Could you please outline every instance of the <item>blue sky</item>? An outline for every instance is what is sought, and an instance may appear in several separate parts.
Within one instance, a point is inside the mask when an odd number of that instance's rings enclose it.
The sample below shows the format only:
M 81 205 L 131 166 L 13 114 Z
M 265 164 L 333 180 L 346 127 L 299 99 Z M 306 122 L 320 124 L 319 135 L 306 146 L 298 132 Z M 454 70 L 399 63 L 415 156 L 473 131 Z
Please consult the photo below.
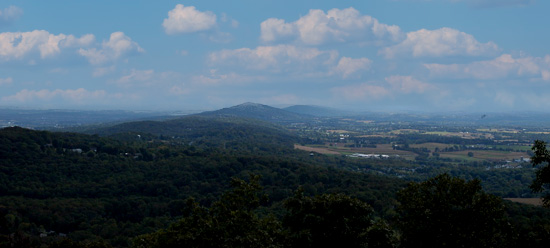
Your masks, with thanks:
M 422 111 L 426 112 L 459 111 L 475 112 L 550 111 L 550 14 L 550 1 L 534 0 L 464 0 L 276 1 L 243 0 L 239 1 L 44 1 L 5 0 L 0 2 L 0 107 L 56 109 L 193 110 L 208 110 L 249 102 L 280 106 L 307 104 L 368 111 Z

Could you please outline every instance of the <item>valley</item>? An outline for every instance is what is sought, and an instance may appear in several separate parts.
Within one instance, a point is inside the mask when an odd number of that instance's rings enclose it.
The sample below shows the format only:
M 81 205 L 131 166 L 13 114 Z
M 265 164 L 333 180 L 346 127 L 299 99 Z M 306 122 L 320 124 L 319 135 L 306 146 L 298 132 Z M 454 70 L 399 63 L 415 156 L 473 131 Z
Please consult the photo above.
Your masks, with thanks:
M 44 130 L 10 127 L 0 129 L 0 223 L 3 229 L 0 244 L 10 244 L 14 234 L 27 244 L 55 247 L 60 242 L 92 243 L 105 245 L 101 247 L 137 247 L 137 236 L 155 243 L 162 230 L 168 230 L 188 218 L 190 200 L 202 208 L 212 208 L 213 210 L 226 203 L 218 201 L 225 194 L 235 194 L 228 191 L 228 185 L 236 180 L 253 183 L 251 178 L 257 178 L 257 192 L 268 197 L 246 214 L 262 219 L 268 212 L 276 221 L 286 219 L 291 211 L 286 204 L 301 191 L 307 197 L 330 197 L 325 199 L 346 200 L 347 198 L 331 198 L 334 194 L 342 194 L 362 202 L 372 209 L 372 216 L 392 228 L 388 237 L 396 237 L 401 222 L 396 207 L 400 206 L 398 194 L 410 185 L 446 175 L 479 184 L 479 189 L 502 202 L 503 209 L 514 225 L 516 238 L 505 242 L 519 242 L 526 234 L 544 235 L 537 231 L 538 223 L 550 220 L 550 212 L 542 208 L 540 198 L 544 195 L 531 191 L 529 187 L 535 178 L 535 171 L 529 160 L 533 154 L 530 148 L 534 139 L 550 140 L 548 129 L 539 125 L 512 126 L 456 119 L 448 123 L 433 118 L 404 115 L 401 120 L 383 114 L 334 116 L 334 110 L 324 115 L 319 106 L 311 113 L 296 113 L 266 105 L 248 103 L 215 111 L 175 117 L 156 117 L 128 122 L 92 123 L 62 129 L 43 127 Z M 270 229 L 280 224 L 261 227 L 281 235 L 282 229 Z M 299 111 L 306 111 L 306 106 L 300 106 Z M 285 237 L 292 240 L 299 237 Z

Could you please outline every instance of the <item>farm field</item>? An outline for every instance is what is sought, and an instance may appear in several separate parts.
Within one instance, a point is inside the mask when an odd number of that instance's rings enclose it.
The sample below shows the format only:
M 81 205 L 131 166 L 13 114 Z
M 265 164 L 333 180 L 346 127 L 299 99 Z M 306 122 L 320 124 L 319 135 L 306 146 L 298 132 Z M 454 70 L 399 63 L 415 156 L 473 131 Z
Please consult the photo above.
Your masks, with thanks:
M 356 137 L 363 138 L 371 138 L 369 137 L 377 138 L 381 138 L 379 137 L 386 138 L 392 138 L 396 137 L 395 135 L 383 134 L 373 134 L 369 135 L 361 135 Z
M 425 134 L 432 135 L 448 136 L 449 137 L 453 136 L 456 137 L 460 137 L 464 139 L 474 139 L 483 138 L 494 139 L 493 135 L 489 133 L 481 133 L 461 132 L 456 132 L 436 131 L 432 131 L 430 132 L 425 132 Z
M 354 132 L 346 130 L 327 130 L 327 132 L 332 133 L 345 134 L 350 133 L 354 133 Z
M 455 145 L 453 144 L 435 143 L 424 143 L 420 144 L 411 144 L 410 147 L 417 148 L 426 148 L 433 152 L 436 149 L 434 148 L 438 148 L 440 150 L 444 149 L 445 148 L 453 147 Z
M 345 147 L 343 144 L 309 145 L 304 146 L 295 144 L 294 148 L 306 151 L 334 155 L 347 155 L 355 153 L 370 154 L 383 154 L 393 156 L 397 155 L 406 159 L 413 159 L 418 155 L 410 151 L 400 150 L 394 150 L 391 144 L 377 144 L 376 147 Z M 441 158 L 446 158 L 457 159 L 465 161 L 498 161 L 520 159 L 521 157 L 528 158 L 531 156 L 526 152 L 488 150 L 461 150 L 463 151 L 445 152 L 439 152 Z M 440 150 L 454 146 L 453 144 L 435 143 L 411 144 L 411 148 L 426 148 L 433 152 L 437 148 Z M 526 147 L 519 146 L 517 147 L 513 147 L 526 151 Z M 469 151 L 473 153 L 473 157 L 468 156 Z
M 392 134 L 406 134 L 415 133 L 419 133 L 420 131 L 416 129 L 399 129 L 397 130 L 393 130 L 389 132 Z
M 519 145 L 496 145 L 493 147 L 501 149 L 509 149 L 516 150 L 527 151 L 531 150 L 531 147 L 533 146 Z
M 415 153 L 408 151 L 398 150 L 394 150 L 391 144 L 377 144 L 375 148 L 368 147 L 358 148 L 338 146 L 334 145 L 334 146 L 325 145 L 327 146 L 314 145 L 304 146 L 298 145 L 294 145 L 295 149 L 300 149 L 300 150 L 316 152 L 324 154 L 338 154 L 347 155 L 355 153 L 370 154 L 376 154 L 393 155 L 397 155 L 406 159 L 413 159 L 416 155 Z
M 336 155 L 340 155 L 341 153 L 334 151 L 327 149 L 329 148 L 320 147 L 316 147 L 304 146 L 295 144 L 294 147 L 296 149 L 302 150 L 310 152 L 314 152 L 322 154 Z
M 508 160 L 518 159 L 522 157 L 527 158 L 531 157 L 525 152 L 511 152 L 505 151 L 483 150 L 462 150 L 464 151 L 448 152 L 441 152 L 440 155 L 442 158 L 446 158 L 459 159 L 470 161 L 483 160 L 489 160 L 493 161 Z M 468 152 L 473 152 L 474 156 L 469 158 Z

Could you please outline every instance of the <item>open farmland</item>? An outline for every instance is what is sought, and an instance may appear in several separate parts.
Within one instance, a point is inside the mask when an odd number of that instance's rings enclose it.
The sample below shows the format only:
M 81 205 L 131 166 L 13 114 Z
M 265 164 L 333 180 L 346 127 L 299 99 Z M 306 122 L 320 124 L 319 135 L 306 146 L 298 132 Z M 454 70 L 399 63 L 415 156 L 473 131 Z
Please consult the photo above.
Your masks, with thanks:
M 464 151 L 448 152 L 444 152 L 440 153 L 440 157 L 447 158 L 458 159 L 471 161 L 480 160 L 486 160 L 497 161 L 518 159 L 522 157 L 529 158 L 529 155 L 525 152 L 509 152 L 505 151 L 485 150 L 462 150 Z M 471 152 L 475 155 L 473 157 L 469 157 L 467 153 Z
M 336 155 L 340 155 L 341 153 L 331 150 L 327 148 L 321 147 L 316 147 L 304 146 L 295 144 L 294 147 L 296 149 L 302 150 L 310 152 L 314 152 L 322 154 Z
M 306 146 L 296 145 L 294 147 L 301 150 L 321 153 L 324 154 L 340 154 L 347 155 L 355 153 L 388 155 L 393 156 L 397 155 L 404 158 L 409 159 L 413 159 L 417 155 L 414 153 L 409 151 L 399 150 L 394 150 L 391 144 L 377 144 L 376 148 L 372 147 L 347 147 L 335 145 L 332 146 L 328 145 L 323 146 L 315 145 Z
M 392 134 L 404 134 L 415 133 L 419 133 L 420 131 L 416 129 L 399 129 L 397 130 L 393 130 L 389 133 Z
M 344 134 L 351 133 L 355 133 L 347 130 L 328 130 L 326 131 L 330 133 Z
M 433 131 L 431 132 L 427 132 L 424 134 L 433 135 L 447 136 L 449 137 L 453 136 L 456 137 L 460 137 L 464 139 L 476 139 L 483 138 L 492 139 L 494 138 L 493 134 L 489 133 L 481 133 L 473 132 L 475 133 L 469 132 L 457 132 L 437 131 Z
M 430 150 L 430 151 L 434 151 L 437 147 L 440 150 L 447 148 L 453 147 L 455 145 L 453 144 L 435 143 L 424 143 L 420 144 L 414 144 L 410 145 L 410 147 L 417 148 L 426 148 Z

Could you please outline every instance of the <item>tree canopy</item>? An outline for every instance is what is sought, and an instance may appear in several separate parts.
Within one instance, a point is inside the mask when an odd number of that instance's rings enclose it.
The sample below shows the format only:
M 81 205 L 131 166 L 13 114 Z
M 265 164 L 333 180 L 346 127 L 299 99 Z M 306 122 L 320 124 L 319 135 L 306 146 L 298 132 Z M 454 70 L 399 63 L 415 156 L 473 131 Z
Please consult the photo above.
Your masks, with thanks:
M 419 183 L 412 182 L 404 189 L 398 192 L 397 196 L 400 203 L 398 210 L 399 227 L 402 233 L 401 240 L 403 247 L 500 247 L 504 244 L 509 244 L 505 237 L 508 230 L 508 223 L 505 216 L 504 207 L 501 200 L 497 197 L 486 193 L 482 190 L 481 181 L 476 179 L 468 181 L 445 174 L 442 174 L 423 182 Z
M 530 187 L 534 192 L 542 192 L 548 189 L 550 185 L 550 153 L 546 146 L 546 142 L 540 140 L 536 140 L 532 148 L 534 152 L 532 159 L 533 166 L 540 166 L 536 172 L 536 177 Z M 550 207 L 550 193 L 547 192 L 543 198 L 543 203 L 545 207 Z

